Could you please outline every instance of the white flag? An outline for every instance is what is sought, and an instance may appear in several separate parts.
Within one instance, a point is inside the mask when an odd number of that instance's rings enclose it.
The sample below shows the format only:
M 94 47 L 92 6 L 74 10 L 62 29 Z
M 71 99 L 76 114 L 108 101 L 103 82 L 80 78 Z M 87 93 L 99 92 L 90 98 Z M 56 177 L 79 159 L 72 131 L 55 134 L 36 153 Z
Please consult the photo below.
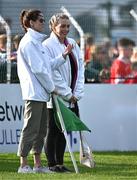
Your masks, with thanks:
M 88 144 L 86 139 L 82 132 L 80 132 L 80 163 L 91 168 L 94 168 L 95 167 L 95 163 L 91 149 Z

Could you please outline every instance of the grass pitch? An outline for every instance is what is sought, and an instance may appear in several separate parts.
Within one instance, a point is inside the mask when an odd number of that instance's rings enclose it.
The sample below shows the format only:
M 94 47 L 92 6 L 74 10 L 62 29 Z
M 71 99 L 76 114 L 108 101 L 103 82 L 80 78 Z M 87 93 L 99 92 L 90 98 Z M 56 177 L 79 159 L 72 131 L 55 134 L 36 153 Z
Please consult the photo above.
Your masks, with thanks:
M 79 174 L 76 174 L 73 167 L 69 153 L 65 153 L 65 165 L 69 168 L 75 172 L 72 173 L 65 173 L 43 174 L 18 174 L 17 171 L 19 164 L 19 158 L 15 155 L 17 154 L 0 154 L 0 180 L 53 180 L 115 180 L 113 179 L 119 180 L 123 179 L 124 180 L 136 180 L 137 178 L 137 152 L 93 152 L 96 164 L 96 167 L 91 169 L 85 166 L 79 164 L 79 153 L 74 153 L 75 157 L 76 158 L 79 170 Z M 47 166 L 46 165 L 46 159 L 44 154 L 42 154 L 42 159 L 43 165 Z M 33 163 L 31 155 L 29 157 L 29 162 L 32 167 Z

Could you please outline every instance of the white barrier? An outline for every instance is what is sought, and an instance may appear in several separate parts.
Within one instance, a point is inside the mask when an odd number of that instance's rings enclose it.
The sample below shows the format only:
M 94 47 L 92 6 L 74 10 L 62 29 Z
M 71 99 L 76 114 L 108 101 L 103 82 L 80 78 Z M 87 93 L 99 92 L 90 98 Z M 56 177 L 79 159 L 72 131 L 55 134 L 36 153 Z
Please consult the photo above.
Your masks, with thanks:
M 86 85 L 84 98 L 81 100 L 80 105 L 81 113 L 81 117 L 92 130 L 91 135 L 87 134 L 88 140 L 92 146 L 93 149 L 98 151 L 103 150 L 103 151 L 112 150 L 126 151 L 133 150 L 137 150 L 137 93 L 137 85 Z
M 137 143 L 136 139 L 137 135 L 137 85 L 104 85 L 87 84 L 85 87 L 85 94 L 84 98 L 79 102 L 81 118 L 92 131 L 91 133 L 86 133 L 87 139 L 93 150 L 102 151 L 109 151 L 113 150 L 124 151 L 137 150 Z M 20 87 L 18 84 L 0 84 L 0 152 L 17 152 L 18 143 L 19 143 L 20 134 L 23 122 L 23 112 L 24 102 L 22 101 Z M 79 150 L 79 139 L 77 133 L 73 133 L 72 136 L 70 134 L 70 138 L 74 152 Z

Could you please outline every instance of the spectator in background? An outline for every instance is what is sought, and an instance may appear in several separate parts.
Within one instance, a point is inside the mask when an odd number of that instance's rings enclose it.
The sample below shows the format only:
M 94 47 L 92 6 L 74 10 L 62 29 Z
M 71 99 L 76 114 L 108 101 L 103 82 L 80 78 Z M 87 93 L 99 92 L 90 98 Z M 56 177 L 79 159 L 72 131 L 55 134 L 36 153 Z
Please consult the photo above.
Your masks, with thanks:
M 85 67 L 91 60 L 92 58 L 93 60 L 92 56 L 95 51 L 95 47 L 94 40 L 93 36 L 90 34 L 86 34 L 85 37 L 85 59 L 84 57 L 85 63 Z
M 133 83 L 137 83 L 137 47 L 134 47 L 132 57 L 131 58 L 132 68 L 133 80 L 132 78 L 130 82 Z
M 17 34 L 17 36 L 16 34 L 13 38 L 13 45 L 16 52 L 19 46 L 19 44 L 23 36 Z
M 79 115 L 79 111 L 77 101 L 78 101 L 82 98 L 84 89 L 84 62 L 81 56 L 80 48 L 77 44 L 72 38 L 68 38 L 67 36 L 69 32 L 70 26 L 70 21 L 68 16 L 62 13 L 58 13 L 58 14 L 53 15 L 50 20 L 50 28 L 51 32 L 50 37 L 43 42 L 43 44 L 48 53 L 50 57 L 54 57 L 63 52 L 64 49 L 67 45 L 69 43 L 73 45 L 73 50 L 71 54 L 67 57 L 69 59 L 61 66 L 60 66 L 58 70 L 53 71 L 53 79 L 55 84 L 56 90 L 57 90 L 59 95 L 62 99 L 68 108 L 69 107 L 78 117 Z M 48 125 L 47 136 L 45 142 L 45 152 L 47 157 L 49 168 L 51 171 L 60 172 L 69 172 L 69 169 L 64 166 L 64 154 L 66 145 L 66 141 L 63 132 L 57 127 L 55 117 L 54 111 L 51 103 L 48 103 Z
M 7 46 L 7 35 L 5 34 L 1 34 L 0 37 L 0 62 L 6 62 L 7 60 L 7 48 L 6 50 Z M 16 35 L 13 39 L 13 46 L 15 47 L 11 48 L 11 52 L 10 59 L 12 61 L 16 61 L 17 59 L 17 52 L 16 52 L 20 41 L 22 37 L 23 36 Z
M 109 53 L 109 55 L 112 63 L 119 55 L 119 53 L 117 47 L 117 41 L 114 45 L 114 46 L 111 47 Z
M 133 78 L 131 78 L 130 83 L 132 84 L 137 83 L 137 61 L 133 61 L 135 62 L 132 62 L 132 70 Z
M 12 40 L 13 45 L 11 54 L 11 58 L 12 62 L 17 62 L 17 50 L 19 46 L 19 44 L 23 36 L 19 35 L 15 35 Z
M 137 62 L 137 49 L 136 45 L 133 49 L 133 53 L 131 57 L 131 61 L 132 63 Z
M 111 62 L 117 57 L 118 57 L 117 44 L 116 42 L 113 46 L 111 41 L 110 38 L 106 37 L 102 40 L 102 45 L 108 54 L 109 57 Z
M 110 62 L 111 64 L 110 59 L 108 53 L 108 51 L 107 51 L 105 46 L 103 45 L 97 45 L 95 49 L 95 52 L 93 53 L 91 61 L 89 62 L 85 68 L 85 77 L 87 84 L 88 82 L 91 83 L 106 83 L 109 78 L 109 76 L 108 78 L 109 74 Z M 106 78 L 108 79 L 105 79 Z
M 0 37 L 0 62 L 6 62 L 7 55 L 6 52 L 6 48 L 7 38 L 6 34 L 1 34 Z
M 130 83 L 130 78 L 133 78 L 131 63 L 131 60 L 130 60 L 133 53 L 133 49 L 135 45 L 135 42 L 133 40 L 126 38 L 122 38 L 118 41 L 117 46 L 119 56 L 113 61 L 111 68 L 111 73 L 110 82 L 113 84 L 118 84 L 123 83 L 125 84 Z

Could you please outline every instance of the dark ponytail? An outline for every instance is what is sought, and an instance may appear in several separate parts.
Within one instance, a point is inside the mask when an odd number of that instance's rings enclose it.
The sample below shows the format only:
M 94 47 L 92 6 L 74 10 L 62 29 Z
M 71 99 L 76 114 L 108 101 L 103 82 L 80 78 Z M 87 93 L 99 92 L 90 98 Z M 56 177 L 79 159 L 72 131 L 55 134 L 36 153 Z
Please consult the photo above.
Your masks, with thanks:
M 27 28 L 31 28 L 30 21 L 31 20 L 35 21 L 39 18 L 38 17 L 41 13 L 41 11 L 40 10 L 30 9 L 28 10 L 22 10 L 20 14 L 20 20 L 22 28 L 26 31 L 24 32 L 27 32 Z
M 25 25 L 27 15 L 26 15 L 28 11 L 26 10 L 22 10 L 20 14 L 20 20 L 22 28 L 26 31 L 24 32 L 27 32 L 27 27 Z

